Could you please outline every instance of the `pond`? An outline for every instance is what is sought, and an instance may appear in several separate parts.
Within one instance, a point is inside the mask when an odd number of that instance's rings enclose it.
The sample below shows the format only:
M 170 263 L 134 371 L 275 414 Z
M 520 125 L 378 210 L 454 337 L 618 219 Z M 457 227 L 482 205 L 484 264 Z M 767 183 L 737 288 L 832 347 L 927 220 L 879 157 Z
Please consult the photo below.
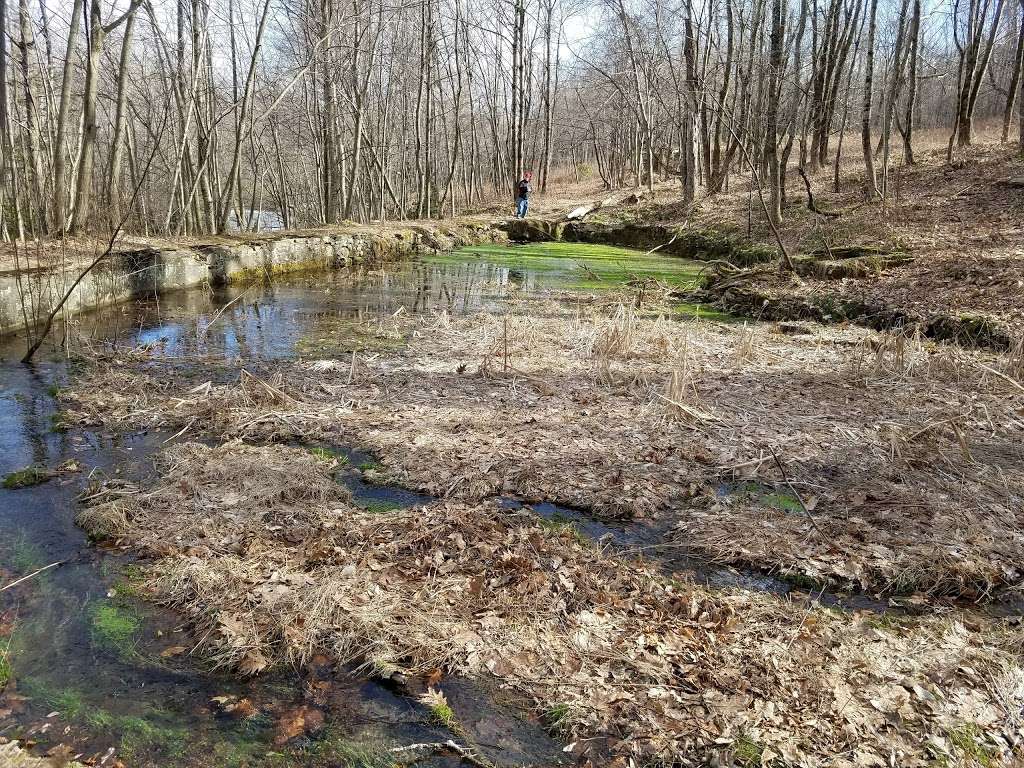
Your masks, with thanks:
M 150 459 L 172 436 L 152 433 L 118 435 L 65 427 L 56 396 L 74 375 L 75 361 L 57 343 L 66 338 L 72 353 L 83 344 L 125 349 L 146 344 L 166 365 L 179 366 L 183 376 L 195 375 L 196 356 L 245 361 L 247 365 L 298 356 L 327 357 L 383 343 L 366 335 L 360 322 L 400 312 L 466 312 L 496 308 L 507 296 L 539 300 L 567 290 L 577 295 L 656 280 L 687 291 L 699 274 L 700 264 L 611 248 L 562 245 L 476 248 L 372 270 L 286 276 L 268 284 L 188 291 L 93 312 L 55 330 L 52 343 L 31 367 L 17 363 L 24 341 L 10 338 L 0 349 L 0 477 L 12 478 L 0 491 L 0 587 L 58 562 L 0 595 L 0 736 L 37 741 L 40 752 L 63 743 L 99 764 L 215 766 L 270 765 L 381 765 L 382 748 L 452 738 L 413 697 L 329 664 L 242 680 L 207 668 L 188 653 L 195 641 L 172 615 L 138 598 L 135 569 L 129 558 L 93 547 L 73 522 L 77 496 L 102 478 L 143 478 L 152 471 Z M 501 765 L 554 764 L 561 760 L 561 743 L 492 693 L 464 680 L 444 683 L 449 702 L 463 709 L 488 758 Z M 407 506 L 426 500 L 417 494 L 375 486 L 351 470 L 343 476 L 363 505 Z M 327 722 L 313 734 L 282 744 L 282 724 L 310 715 L 311 691 Z M 422 765 L 458 765 L 451 755 L 418 762 Z M 353 455 L 349 467 L 371 460 Z M 686 305 L 685 315 L 700 313 L 702 308 Z M 573 513 L 542 508 L 543 515 Z M 34 466 L 36 474 L 11 474 Z

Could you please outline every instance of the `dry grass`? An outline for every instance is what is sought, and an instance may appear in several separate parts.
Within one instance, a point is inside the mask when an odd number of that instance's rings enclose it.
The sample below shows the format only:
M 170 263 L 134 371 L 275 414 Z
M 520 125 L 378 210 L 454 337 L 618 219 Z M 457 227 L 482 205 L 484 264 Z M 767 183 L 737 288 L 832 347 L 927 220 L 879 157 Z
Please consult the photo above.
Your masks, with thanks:
M 379 454 L 387 478 L 438 496 L 475 501 L 503 493 L 584 508 L 606 517 L 660 518 L 678 540 L 716 559 L 858 585 L 876 591 L 936 591 L 984 595 L 997 586 L 1019 583 L 1024 541 L 1019 518 L 1024 482 L 1024 425 L 1017 415 L 1024 392 L 1002 373 L 1008 358 L 927 344 L 913 337 L 829 328 L 802 337 L 773 333 L 771 326 L 727 327 L 710 323 L 684 324 L 640 318 L 615 300 L 585 308 L 531 304 L 536 315 L 400 318 L 411 339 L 409 350 L 330 366 L 317 362 L 281 363 L 272 385 L 243 372 L 237 384 L 184 385 L 156 373 L 100 368 L 69 403 L 81 421 L 168 427 L 257 440 L 315 439 L 355 444 Z M 720 483 L 738 480 L 776 486 L 781 480 L 770 459 L 770 449 L 780 454 L 789 476 L 815 503 L 816 533 L 805 516 L 765 502 L 759 494 L 718 494 Z
M 559 704 L 560 726 L 581 752 L 608 753 L 655 765 L 705 764 L 696 754 L 726 756 L 743 740 L 758 744 L 765 766 L 775 759 L 794 765 L 929 765 L 932 758 L 962 757 L 948 735 L 968 725 L 992 759 L 1008 754 L 1016 726 L 1011 715 L 1022 707 L 1021 670 L 1010 648 L 1021 639 L 990 623 L 934 617 L 891 628 L 818 608 L 798 608 L 775 598 L 735 591 L 713 592 L 668 579 L 653 567 L 615 557 L 562 530 L 542 526 L 530 515 L 500 510 L 497 505 L 440 502 L 418 509 L 374 514 L 355 507 L 333 485 L 328 464 L 303 451 L 278 445 L 255 447 L 234 442 L 213 448 L 187 443 L 166 450 L 156 487 L 132 494 L 119 487 L 120 502 L 132 505 L 125 541 L 157 558 L 149 568 L 156 594 L 192 620 L 210 659 L 248 674 L 323 652 L 384 672 L 424 673 L 437 667 L 473 676 L 490 676 L 532 698 L 541 713 Z

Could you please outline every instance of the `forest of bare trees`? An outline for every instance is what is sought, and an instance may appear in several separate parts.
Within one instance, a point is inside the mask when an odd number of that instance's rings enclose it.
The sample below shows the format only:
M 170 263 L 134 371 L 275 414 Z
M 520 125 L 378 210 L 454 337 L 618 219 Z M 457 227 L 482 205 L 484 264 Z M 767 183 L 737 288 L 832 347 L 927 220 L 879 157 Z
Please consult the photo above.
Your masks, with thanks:
M 683 201 L 725 191 L 738 173 L 764 190 L 769 219 L 782 219 L 787 176 L 807 172 L 823 189 L 839 184 L 839 158 L 863 156 L 865 198 L 885 197 L 892 166 L 914 162 L 915 137 L 920 130 L 943 129 L 950 161 L 971 141 L 979 120 L 1000 125 L 1003 141 L 1016 141 L 1023 115 L 1024 1 L 1015 0 L 604 0 L 596 6 L 573 0 L 423 0 L 394 4 L 373 0 L 6 0 L 0 18 L 0 200 L 3 239 L 123 227 L 135 233 L 181 236 L 274 226 L 294 228 L 355 221 L 451 216 L 507 196 L 522 169 L 534 168 L 541 191 L 554 183 L 593 181 L 612 188 L 677 179 Z

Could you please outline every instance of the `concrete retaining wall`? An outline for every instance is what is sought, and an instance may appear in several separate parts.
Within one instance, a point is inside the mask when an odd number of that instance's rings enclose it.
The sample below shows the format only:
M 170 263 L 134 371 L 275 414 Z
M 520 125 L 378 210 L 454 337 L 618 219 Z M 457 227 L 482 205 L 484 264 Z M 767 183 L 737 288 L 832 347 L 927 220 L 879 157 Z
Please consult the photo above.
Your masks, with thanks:
M 458 222 L 379 227 L 361 227 L 314 234 L 291 233 L 250 239 L 226 239 L 184 247 L 139 249 L 114 253 L 81 279 L 64 306 L 69 315 L 96 308 L 205 284 L 220 285 L 235 281 L 262 278 L 293 271 L 341 268 L 357 264 L 397 260 L 421 253 L 436 253 L 467 245 L 506 240 L 505 232 L 485 222 Z M 81 266 L 62 269 L 39 269 L 23 273 L 0 272 L 0 336 L 16 332 L 43 320 L 78 277 Z

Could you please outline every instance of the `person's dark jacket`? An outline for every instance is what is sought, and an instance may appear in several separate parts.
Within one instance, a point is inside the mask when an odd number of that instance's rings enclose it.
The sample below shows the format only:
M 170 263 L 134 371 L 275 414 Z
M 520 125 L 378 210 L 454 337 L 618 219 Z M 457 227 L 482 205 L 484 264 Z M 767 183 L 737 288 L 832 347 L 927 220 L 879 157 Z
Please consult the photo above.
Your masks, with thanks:
M 516 199 L 528 199 L 529 195 L 532 190 L 530 183 L 525 179 L 521 179 L 517 185 L 517 194 Z

